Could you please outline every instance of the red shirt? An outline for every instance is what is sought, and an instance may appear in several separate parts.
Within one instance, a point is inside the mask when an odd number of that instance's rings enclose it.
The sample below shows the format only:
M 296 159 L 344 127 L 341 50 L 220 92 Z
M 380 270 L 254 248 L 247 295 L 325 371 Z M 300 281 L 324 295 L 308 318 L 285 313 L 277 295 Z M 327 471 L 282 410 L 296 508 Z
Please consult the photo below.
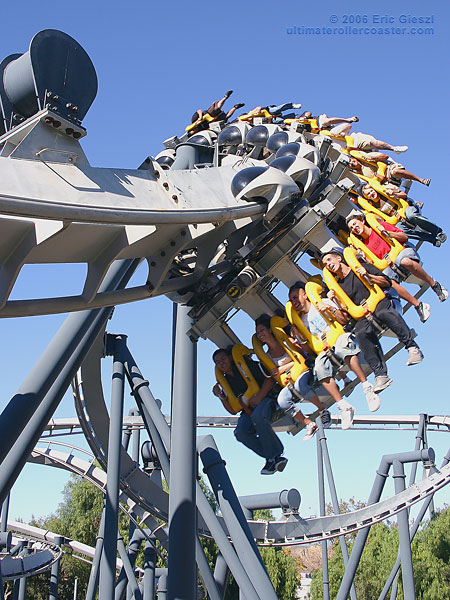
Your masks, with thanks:
M 381 259 L 389 252 L 391 248 L 387 242 L 374 230 L 371 230 L 370 236 L 365 240 L 363 240 L 368 249 L 376 256 Z M 398 232 L 401 231 L 399 228 L 386 222 L 381 221 L 380 224 L 388 231 Z

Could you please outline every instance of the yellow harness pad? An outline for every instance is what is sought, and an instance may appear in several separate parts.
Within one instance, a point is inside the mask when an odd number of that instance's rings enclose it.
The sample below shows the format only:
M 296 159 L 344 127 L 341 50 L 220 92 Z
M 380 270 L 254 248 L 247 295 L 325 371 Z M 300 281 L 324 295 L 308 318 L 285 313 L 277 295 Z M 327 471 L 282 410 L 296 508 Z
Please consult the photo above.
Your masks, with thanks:
M 386 222 L 392 225 L 396 225 L 401 219 L 401 217 L 397 210 L 391 215 L 389 215 L 378 209 L 372 205 L 371 201 L 361 196 L 358 196 L 357 199 L 358 204 L 363 210 L 365 214 L 374 214 Z
M 351 232 L 349 236 L 349 243 L 357 249 L 361 250 L 369 262 L 382 271 L 388 267 L 391 262 L 395 262 L 395 260 L 404 247 L 399 241 L 387 236 L 379 231 L 379 221 L 376 215 L 369 213 L 365 215 L 367 223 L 391 248 L 386 258 L 378 258 L 366 245 L 363 240 L 362 240 Z
M 330 327 L 330 329 L 326 335 L 326 339 L 327 345 L 331 348 L 334 346 L 339 336 L 345 333 L 343 326 L 335 320 L 332 316 L 327 313 L 321 313 L 321 315 L 326 321 Z M 305 291 L 309 299 L 316 308 L 318 304 L 322 302 L 322 298 L 321 296 L 323 289 L 321 285 L 312 281 L 308 281 L 305 287 Z
M 189 132 L 200 125 L 200 124 L 204 122 L 209 122 L 207 123 L 214 121 L 214 117 L 208 114 L 210 113 L 205 113 L 200 121 L 193 123 L 185 128 L 186 132 Z
M 230 414 L 236 414 L 242 410 L 241 401 L 245 406 L 251 397 L 259 391 L 259 387 L 244 358 L 246 356 L 251 356 L 252 351 L 243 344 L 235 344 L 232 350 L 232 358 L 235 365 L 247 384 L 247 388 L 244 393 L 239 399 L 233 392 L 224 374 L 215 366 L 215 375 L 217 381 L 227 396 L 227 400 L 234 412 Z
M 294 363 L 290 370 L 290 379 L 287 375 L 287 372 L 273 378 L 284 387 L 290 383 L 295 381 L 301 374 L 308 370 L 303 356 L 296 348 L 285 333 L 283 328 L 287 326 L 288 322 L 281 317 L 276 316 L 271 318 L 271 329 L 274 335 L 277 340 Z M 254 350 L 260 361 L 269 372 L 276 368 L 275 363 L 268 353 L 264 351 L 264 346 L 255 333 L 252 338 L 252 342 Z
M 262 111 L 256 112 L 250 111 L 247 113 L 238 117 L 239 122 L 240 121 L 251 121 L 255 118 L 264 118 L 269 119 L 271 122 L 273 118 L 273 115 L 268 111 L 264 109 L 260 110 Z
M 405 218 L 405 210 L 409 205 L 406 200 L 396 198 L 388 194 L 384 186 L 375 178 L 368 178 L 362 175 L 358 174 L 359 178 L 365 181 L 378 193 L 388 200 L 392 204 L 396 207 L 397 212 L 400 218 Z
M 348 296 L 338 283 L 333 274 L 325 267 L 323 270 L 323 277 L 326 284 L 329 289 L 334 291 L 340 302 L 354 319 L 358 320 L 366 315 L 366 308 L 370 312 L 374 311 L 377 305 L 386 296 L 381 288 L 376 284 L 372 284 L 365 278 L 356 273 L 356 269 L 362 266 L 357 257 L 356 252 L 353 248 L 348 247 L 344 249 L 344 258 L 347 264 L 352 270 L 370 293 L 363 306 L 356 305 Z
M 320 131 L 317 119 L 302 117 L 298 118 L 285 119 L 283 123 L 290 125 L 294 123 L 297 123 L 305 125 L 310 126 L 312 134 L 313 133 L 319 133 Z

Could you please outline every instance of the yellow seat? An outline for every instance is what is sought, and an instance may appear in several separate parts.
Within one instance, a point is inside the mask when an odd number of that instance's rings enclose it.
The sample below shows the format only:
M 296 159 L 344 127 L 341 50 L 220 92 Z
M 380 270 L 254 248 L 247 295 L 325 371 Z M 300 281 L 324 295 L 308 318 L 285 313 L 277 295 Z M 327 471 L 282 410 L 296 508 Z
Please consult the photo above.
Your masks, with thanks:
M 200 125 L 201 123 L 208 122 L 208 123 L 214 121 L 215 117 L 212 117 L 209 113 L 205 113 L 200 121 L 193 123 L 185 128 L 186 132 L 189 132 Z
M 302 117 L 286 119 L 285 118 L 284 123 L 290 125 L 294 123 L 299 123 L 310 127 L 312 133 L 319 133 L 320 131 L 317 119 L 311 118 Z
M 376 174 L 375 179 L 380 182 L 384 181 L 386 178 L 387 167 L 388 167 L 387 163 L 380 161 L 372 161 L 367 158 L 371 155 L 366 152 L 358 150 L 353 150 L 349 149 L 348 152 L 349 155 L 366 164 L 372 167 L 376 167 L 377 171 Z
M 293 307 L 290 301 L 286 305 L 286 312 L 289 322 L 297 328 L 301 335 L 306 341 L 311 349 L 318 355 L 325 350 L 334 346 L 338 337 L 345 332 L 343 327 L 328 315 L 321 313 L 324 318 L 330 326 L 329 331 L 321 336 L 313 335 L 305 325 L 300 317 Z M 320 294 L 322 291 L 322 286 L 314 281 L 311 280 L 306 283 L 305 290 L 311 303 L 316 306 L 322 301 Z
M 286 372 L 275 378 L 278 383 L 284 387 L 291 382 L 295 382 L 298 377 L 303 373 L 308 370 L 303 356 L 289 339 L 284 330 L 288 323 L 283 317 L 274 316 L 271 320 L 271 329 L 274 335 L 294 363 L 290 371 L 290 377 L 288 377 Z M 274 361 L 264 350 L 264 346 L 255 333 L 252 338 L 253 348 L 261 363 L 269 372 L 276 368 Z
M 215 366 L 215 373 L 216 379 L 227 397 L 227 401 L 233 410 L 232 414 L 236 414 L 246 407 L 249 399 L 259 391 L 259 386 L 249 368 L 245 360 L 244 356 L 251 356 L 252 351 L 243 344 L 235 344 L 232 350 L 232 358 L 235 365 L 247 384 L 247 388 L 244 393 L 238 398 L 233 392 L 224 374 Z M 224 405 L 227 410 L 229 409 Z
M 405 210 L 409 205 L 407 201 L 403 199 L 394 198 L 388 194 L 384 186 L 375 178 L 369 178 L 359 174 L 358 175 L 359 178 L 365 181 L 378 193 L 388 200 L 394 206 L 399 217 L 403 219 L 405 218 Z M 374 212 L 372 208 L 370 212 Z
M 273 118 L 273 116 L 270 112 L 265 109 L 260 110 L 262 111 L 256 112 L 250 111 L 247 113 L 238 117 L 239 122 L 240 121 L 247 121 L 245 122 L 251 121 L 255 118 L 263 118 L 267 119 L 271 122 Z
M 396 225 L 401 220 L 401 216 L 398 212 L 394 206 L 394 211 L 390 216 L 374 206 L 371 201 L 361 196 L 357 196 L 357 202 L 358 204 L 363 210 L 366 214 L 370 213 L 374 214 L 386 222 L 392 225 Z
M 356 305 L 348 296 L 338 283 L 332 273 L 325 267 L 323 270 L 324 281 L 329 289 L 334 291 L 341 304 L 355 320 L 365 317 L 368 312 L 373 312 L 378 304 L 385 296 L 384 292 L 377 284 L 373 284 L 365 277 L 363 277 L 356 272 L 356 269 L 362 266 L 357 257 L 356 252 L 353 248 L 348 247 L 344 249 L 344 258 L 347 264 L 370 292 L 369 296 L 365 301 L 363 305 Z
M 352 233 L 349 234 L 348 238 L 348 242 L 355 248 L 362 251 L 368 261 L 380 270 L 382 271 L 394 262 L 401 251 L 405 248 L 399 241 L 388 236 L 380 232 L 380 226 L 379 221 L 376 215 L 372 213 L 366 213 L 366 223 L 390 246 L 390 250 L 384 258 L 378 258 L 366 245 L 361 239 Z

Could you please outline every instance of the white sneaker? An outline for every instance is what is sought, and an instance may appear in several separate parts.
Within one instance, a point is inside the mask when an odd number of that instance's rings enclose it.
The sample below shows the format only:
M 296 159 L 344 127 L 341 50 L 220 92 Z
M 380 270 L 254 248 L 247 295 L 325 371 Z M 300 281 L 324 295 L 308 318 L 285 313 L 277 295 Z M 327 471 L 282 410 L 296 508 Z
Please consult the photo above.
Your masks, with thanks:
M 368 385 L 364 390 L 364 391 L 370 412 L 374 412 L 378 410 L 381 404 L 381 401 L 378 395 L 375 393 L 373 385 Z
M 299 109 L 303 106 L 302 105 L 301 103 L 294 103 L 292 105 L 294 110 L 295 109 Z
M 304 438 L 303 436 L 303 441 L 309 441 L 314 436 L 318 429 L 317 425 L 313 422 L 307 424 L 305 430 L 306 432 Z
M 355 410 L 353 406 L 349 406 L 348 408 L 340 409 L 339 410 L 341 418 L 341 428 L 342 430 L 346 430 L 350 428 L 353 422 L 353 418 L 354 416 Z
M 408 146 L 404 145 L 406 146 L 393 146 L 393 149 L 396 154 L 398 154 L 406 152 L 408 150 Z
M 407 360 L 406 366 L 410 366 L 421 363 L 422 362 L 424 357 L 422 353 L 418 347 L 417 346 L 413 346 L 408 349 L 409 355 L 408 362 Z

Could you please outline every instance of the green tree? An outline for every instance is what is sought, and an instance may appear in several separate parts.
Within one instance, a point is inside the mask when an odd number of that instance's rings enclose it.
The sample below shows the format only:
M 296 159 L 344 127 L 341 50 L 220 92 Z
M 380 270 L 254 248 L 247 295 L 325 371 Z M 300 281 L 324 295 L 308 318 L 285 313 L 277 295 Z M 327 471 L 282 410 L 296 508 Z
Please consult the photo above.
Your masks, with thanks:
M 103 493 L 83 478 L 73 475 L 64 488 L 62 501 L 55 513 L 43 518 L 33 519 L 32 524 L 68 538 L 73 539 L 94 547 L 96 542 L 103 502 Z M 281 600 L 290 600 L 294 597 L 295 589 L 299 582 L 296 560 L 286 550 L 279 548 L 260 548 L 261 554 L 278 597 Z M 78 594 L 81 598 L 86 592 L 91 565 L 71 556 L 70 552 L 64 554 L 61 560 L 59 594 L 61 600 L 72 600 L 74 581 L 78 578 Z M 49 572 L 28 579 L 27 596 L 28 600 L 40 600 L 48 596 L 49 584 Z M 213 570 L 219 549 L 213 540 L 202 539 L 202 544 L 209 563 Z M 213 492 L 201 478 L 200 484 L 214 511 L 218 511 L 217 502 Z M 126 544 L 128 541 L 128 533 L 129 521 L 126 515 L 121 513 L 119 517 L 119 529 Z M 227 592 L 227 600 L 235 600 L 240 596 L 235 582 L 231 579 Z M 254 519 L 273 519 L 271 511 L 255 511 Z M 137 558 L 137 565 L 143 566 L 143 551 Z M 164 566 L 164 562 L 158 557 L 158 566 Z M 13 584 L 9 583 L 7 589 L 11 590 Z M 167 486 L 163 480 L 163 485 L 167 491 Z M 162 555 L 164 550 L 160 548 Z
M 431 522 L 426 522 L 416 536 L 412 545 L 412 549 L 416 595 L 418 600 L 450 600 L 450 508 L 435 515 Z M 355 578 L 356 592 L 359 600 L 372 600 L 380 594 L 396 560 L 398 549 L 398 533 L 397 526 L 388 522 L 372 526 Z M 331 545 L 329 564 L 330 596 L 336 597 L 344 572 L 344 566 L 339 543 L 335 540 Z M 322 573 L 321 569 L 314 574 L 311 591 L 313 600 L 321 600 L 323 596 Z M 397 600 L 403 600 L 403 594 L 400 574 Z M 353 540 L 347 543 L 350 553 Z

